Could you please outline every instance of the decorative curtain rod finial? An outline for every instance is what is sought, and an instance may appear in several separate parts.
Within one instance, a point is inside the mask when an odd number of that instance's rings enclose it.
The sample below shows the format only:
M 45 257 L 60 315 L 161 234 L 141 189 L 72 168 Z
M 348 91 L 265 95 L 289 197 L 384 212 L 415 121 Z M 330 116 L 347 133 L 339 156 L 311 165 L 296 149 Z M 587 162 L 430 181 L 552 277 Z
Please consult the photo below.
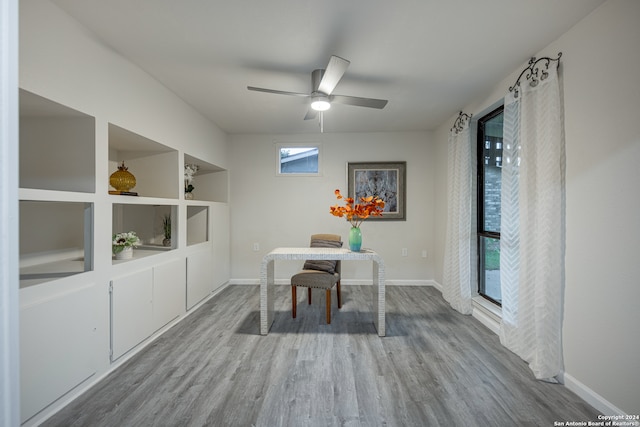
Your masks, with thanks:
M 452 132 L 456 133 L 456 134 L 462 131 L 467 123 L 469 122 L 472 116 L 467 114 L 460 111 L 459 115 L 455 121 L 453 127 L 449 130 Z
M 559 52 L 557 58 L 544 57 L 537 59 L 533 57 L 529 60 L 528 65 L 520 74 L 513 86 L 509 87 L 509 91 L 514 93 L 514 97 L 518 99 L 520 87 L 520 80 L 524 74 L 525 76 L 525 80 L 528 80 L 531 87 L 535 87 L 549 76 L 548 71 L 551 61 L 559 62 L 563 52 Z M 544 61 L 542 65 L 537 65 L 542 61 Z

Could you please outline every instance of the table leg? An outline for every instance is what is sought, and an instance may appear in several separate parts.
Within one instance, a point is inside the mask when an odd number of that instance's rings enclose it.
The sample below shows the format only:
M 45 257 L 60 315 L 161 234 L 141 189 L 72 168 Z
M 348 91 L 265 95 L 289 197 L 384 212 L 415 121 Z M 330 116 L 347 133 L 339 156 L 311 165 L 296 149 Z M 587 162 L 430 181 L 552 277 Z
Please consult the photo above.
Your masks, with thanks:
M 385 324 L 385 285 L 384 266 L 374 260 L 373 265 L 373 290 L 374 294 L 373 298 L 374 302 L 374 324 L 378 333 L 378 335 L 382 337 L 386 335 Z
M 260 335 L 267 335 L 274 319 L 274 261 L 270 260 L 262 265 L 261 270 L 260 297 Z

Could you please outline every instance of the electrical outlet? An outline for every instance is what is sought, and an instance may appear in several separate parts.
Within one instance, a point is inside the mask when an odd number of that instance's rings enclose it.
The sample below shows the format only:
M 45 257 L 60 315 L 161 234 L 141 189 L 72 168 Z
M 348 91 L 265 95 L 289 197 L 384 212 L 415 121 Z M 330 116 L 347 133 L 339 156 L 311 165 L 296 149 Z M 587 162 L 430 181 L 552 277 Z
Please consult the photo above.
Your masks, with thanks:
M 422 258 L 427 258 L 427 250 L 422 250 Z
M 404 257 L 408 256 L 408 249 L 406 248 L 402 248 L 401 253 L 402 256 Z
M 260 250 L 260 244 L 258 243 L 253 243 L 253 251 L 257 251 L 256 252 Z

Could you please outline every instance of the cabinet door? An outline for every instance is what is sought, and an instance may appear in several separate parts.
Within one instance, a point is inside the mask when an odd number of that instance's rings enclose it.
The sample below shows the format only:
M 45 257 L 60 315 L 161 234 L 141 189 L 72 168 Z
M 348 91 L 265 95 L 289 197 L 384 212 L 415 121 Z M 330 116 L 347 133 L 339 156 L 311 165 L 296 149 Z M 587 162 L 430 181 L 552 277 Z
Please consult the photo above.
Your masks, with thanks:
M 153 325 L 154 331 L 157 330 L 179 316 L 184 312 L 186 293 L 186 271 L 184 259 L 176 259 L 153 268 Z
M 190 309 L 197 303 L 209 295 L 213 290 L 213 283 L 212 252 L 209 250 L 192 254 L 187 257 L 187 310 Z
M 113 279 L 111 283 L 112 287 L 111 296 L 111 334 L 112 360 L 115 360 L 124 354 L 153 333 L 152 318 L 152 289 L 153 283 L 152 270 L 148 269 L 139 272 Z
M 21 421 L 25 421 L 96 373 L 95 366 L 96 331 L 99 325 L 95 308 L 99 297 L 94 283 L 78 289 L 20 308 L 20 319 Z
M 213 279 L 214 290 L 229 281 L 230 275 L 229 271 L 230 265 L 230 250 L 229 227 L 229 207 L 225 204 L 214 204 L 212 208 L 212 230 L 214 274 Z

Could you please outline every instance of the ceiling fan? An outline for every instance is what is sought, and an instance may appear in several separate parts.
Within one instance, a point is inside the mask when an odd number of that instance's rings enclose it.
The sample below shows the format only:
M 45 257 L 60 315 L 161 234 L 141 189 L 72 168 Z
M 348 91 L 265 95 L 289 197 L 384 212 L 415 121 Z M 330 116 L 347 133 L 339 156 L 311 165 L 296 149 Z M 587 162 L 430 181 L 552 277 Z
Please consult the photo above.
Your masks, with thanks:
M 330 59 L 326 69 L 317 69 L 312 72 L 311 77 L 311 94 L 291 92 L 247 86 L 247 89 L 254 91 L 309 98 L 310 102 L 309 108 L 304 118 L 306 120 L 315 119 L 320 111 L 320 120 L 322 128 L 322 112 L 328 110 L 331 106 L 332 102 L 349 105 L 380 109 L 384 108 L 388 101 L 380 99 L 366 98 L 331 94 L 341 79 L 349 65 L 350 61 L 344 59 L 333 55 Z

